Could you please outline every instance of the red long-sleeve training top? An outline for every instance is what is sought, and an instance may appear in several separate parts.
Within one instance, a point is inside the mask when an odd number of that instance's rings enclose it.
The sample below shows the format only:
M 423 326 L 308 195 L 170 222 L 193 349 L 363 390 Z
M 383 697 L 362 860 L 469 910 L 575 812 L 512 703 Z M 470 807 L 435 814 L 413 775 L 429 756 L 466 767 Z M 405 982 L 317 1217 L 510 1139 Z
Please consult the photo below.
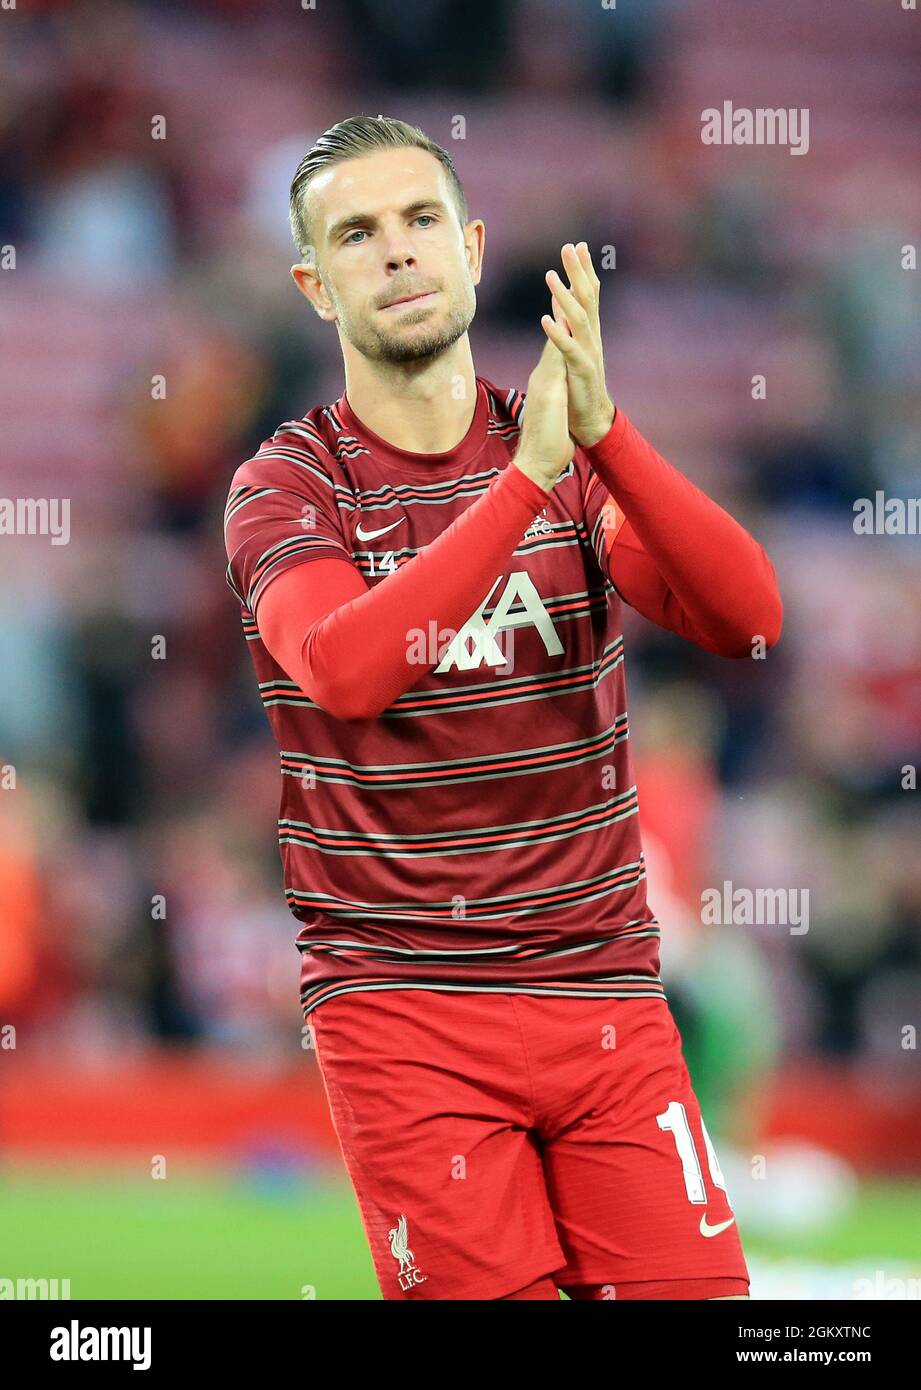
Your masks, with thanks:
M 291 569 L 267 590 L 258 626 L 268 649 L 293 679 L 322 706 L 343 718 L 370 718 L 384 710 L 422 676 L 423 665 L 407 661 L 407 629 L 458 629 L 482 597 L 496 569 L 507 560 L 528 519 L 552 495 L 511 466 L 438 537 L 373 589 L 350 560 L 329 559 Z M 728 657 L 749 657 L 759 635 L 768 649 L 777 642 L 782 624 L 782 605 L 773 567 L 761 546 L 738 522 L 657 453 L 619 409 L 608 435 L 585 453 L 595 476 L 590 487 L 602 486 L 616 502 L 611 524 L 604 529 L 606 573 L 621 596 L 645 617 L 716 654 Z
M 622 998 L 665 997 L 659 973 L 659 925 L 649 905 L 631 749 L 623 632 L 623 603 L 714 653 L 739 657 L 777 642 L 783 612 L 771 561 L 747 531 L 658 454 L 619 410 L 607 438 L 576 455 L 549 494 L 513 466 L 524 398 L 478 377 L 473 419 L 464 440 L 443 455 L 415 455 L 375 435 L 354 415 L 346 396 L 283 425 L 234 473 L 226 509 L 227 580 L 239 600 L 245 637 L 280 758 L 279 843 L 287 902 L 298 923 L 303 1014 L 344 991 L 414 988 Z

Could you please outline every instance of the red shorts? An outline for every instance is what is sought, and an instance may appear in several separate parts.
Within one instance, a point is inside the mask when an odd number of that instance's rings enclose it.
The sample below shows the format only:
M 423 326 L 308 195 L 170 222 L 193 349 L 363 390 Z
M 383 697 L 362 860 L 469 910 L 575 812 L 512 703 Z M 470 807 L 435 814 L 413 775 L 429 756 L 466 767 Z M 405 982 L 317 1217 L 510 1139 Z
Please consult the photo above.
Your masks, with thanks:
M 324 1085 L 384 1299 L 497 1300 L 549 1274 L 558 1287 L 594 1285 L 577 1296 L 621 1299 L 703 1298 L 748 1292 L 749 1278 L 733 1213 L 682 1055 L 680 1037 L 666 1002 L 403 989 L 344 994 L 321 1003 L 309 1016 Z

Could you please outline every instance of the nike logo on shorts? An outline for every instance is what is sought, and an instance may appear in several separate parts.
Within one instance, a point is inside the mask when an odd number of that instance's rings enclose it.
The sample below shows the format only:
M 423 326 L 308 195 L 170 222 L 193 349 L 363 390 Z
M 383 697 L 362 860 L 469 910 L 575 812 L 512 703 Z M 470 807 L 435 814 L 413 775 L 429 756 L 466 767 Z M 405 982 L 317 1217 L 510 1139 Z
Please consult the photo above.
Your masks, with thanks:
M 734 1216 L 725 1221 L 712 1226 L 708 1225 L 705 1215 L 701 1217 L 699 1230 L 702 1236 L 707 1237 L 714 1237 L 732 1225 L 735 1219 Z

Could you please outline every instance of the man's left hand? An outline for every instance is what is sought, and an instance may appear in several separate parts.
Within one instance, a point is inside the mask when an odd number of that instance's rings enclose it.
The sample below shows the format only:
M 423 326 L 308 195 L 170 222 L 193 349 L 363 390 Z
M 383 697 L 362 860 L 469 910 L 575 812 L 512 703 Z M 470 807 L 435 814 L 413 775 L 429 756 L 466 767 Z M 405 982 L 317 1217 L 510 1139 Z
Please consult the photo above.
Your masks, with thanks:
M 544 314 L 540 322 L 547 336 L 563 354 L 567 368 L 569 429 L 574 441 L 584 447 L 589 447 L 603 438 L 610 430 L 615 412 L 606 387 L 599 310 L 600 285 L 586 242 L 580 242 L 576 247 L 570 242 L 562 248 L 561 259 L 569 281 L 568 287 L 556 271 L 547 271 L 546 278 L 552 297 L 553 315 Z

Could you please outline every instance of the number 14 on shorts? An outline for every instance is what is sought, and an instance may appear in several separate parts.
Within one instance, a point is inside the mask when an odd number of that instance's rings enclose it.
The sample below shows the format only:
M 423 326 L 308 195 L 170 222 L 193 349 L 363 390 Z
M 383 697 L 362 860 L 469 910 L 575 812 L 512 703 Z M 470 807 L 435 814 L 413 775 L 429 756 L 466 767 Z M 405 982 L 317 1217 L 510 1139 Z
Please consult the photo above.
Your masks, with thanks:
M 659 1129 L 672 1133 L 682 1170 L 688 1201 L 694 1204 L 706 1205 L 708 1201 L 699 1156 L 689 1124 L 685 1107 L 681 1102 L 673 1101 L 656 1117 Z M 700 1122 L 706 1150 L 710 1177 L 714 1185 L 722 1190 L 731 1209 L 727 1187 L 713 1145 L 702 1116 Z M 714 1235 L 731 1225 L 734 1219 L 709 1227 L 704 1216 L 701 1222 L 701 1233 L 706 1236 Z

